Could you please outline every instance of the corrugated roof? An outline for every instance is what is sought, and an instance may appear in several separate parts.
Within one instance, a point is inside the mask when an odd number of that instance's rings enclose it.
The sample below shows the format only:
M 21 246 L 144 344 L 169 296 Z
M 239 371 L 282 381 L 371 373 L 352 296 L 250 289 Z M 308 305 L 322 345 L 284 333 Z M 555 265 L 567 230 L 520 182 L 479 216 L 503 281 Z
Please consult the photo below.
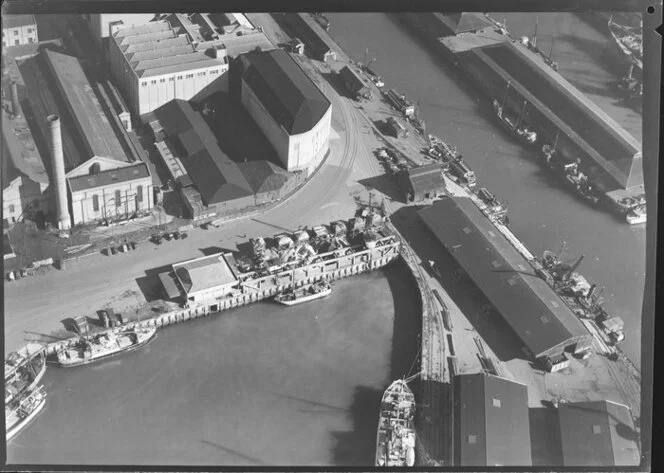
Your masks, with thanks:
M 500 377 L 478 373 L 456 376 L 456 381 L 458 388 L 458 449 L 460 466 L 532 466 L 530 439 L 527 390 L 526 386 Z
M 358 92 L 362 90 L 367 88 L 367 86 L 357 74 L 357 73 L 348 66 L 344 66 L 339 72 L 340 76 L 345 80 L 346 86 L 350 88 L 352 92 Z
M 637 436 L 629 407 L 609 401 L 596 401 L 592 402 L 578 402 L 559 404 L 560 426 L 564 466 L 570 467 L 625 466 L 635 466 L 640 464 L 640 456 L 637 441 Z
M 476 13 L 462 12 L 464 13 L 444 13 L 439 15 L 443 21 L 450 29 L 455 34 L 476 31 L 486 28 L 492 28 L 494 25 L 480 14 Z
M 206 42 L 202 42 L 197 45 L 197 49 L 204 49 L 214 47 L 224 47 L 228 56 L 232 57 L 236 57 L 247 52 L 254 51 L 258 48 L 262 51 L 270 51 L 276 48 L 263 32 L 255 32 L 239 36 L 235 35 L 225 35 L 215 40 Z
M 432 164 L 421 166 L 409 169 L 408 174 L 413 192 L 417 194 L 425 193 L 446 188 L 444 179 L 442 176 L 442 168 L 440 164 Z
M 239 168 L 253 189 L 255 194 L 277 191 L 285 184 L 288 178 L 283 169 L 266 160 L 252 161 L 238 163 Z
M 425 224 L 452 255 L 530 350 L 536 357 L 559 353 L 567 346 L 576 342 L 590 340 L 591 335 L 566 305 L 561 302 L 557 294 L 540 278 L 536 275 L 527 261 L 475 206 L 469 198 L 459 197 L 445 197 L 419 212 Z
M 4 14 L 2 20 L 2 28 L 4 29 L 21 27 L 22 26 L 29 26 L 31 25 L 36 26 L 36 21 L 34 15 L 26 15 L 8 14 Z
M 252 188 L 238 167 L 219 147 L 216 139 L 207 124 L 199 113 L 195 112 L 188 102 L 181 100 L 174 100 L 155 110 L 155 115 L 160 122 L 167 136 L 178 142 L 186 156 L 179 156 L 184 166 L 202 197 L 206 205 L 212 204 L 252 195 Z
M 228 284 L 233 283 L 237 280 L 231 268 L 221 253 L 220 253 L 185 262 L 174 264 L 173 269 L 181 284 L 187 293 L 196 292 Z
M 143 179 L 151 176 L 148 167 L 144 162 L 139 164 L 103 171 L 97 174 L 91 174 L 72 177 L 67 179 L 71 190 L 73 192 L 101 187 L 120 182 L 128 182 L 134 180 Z
M 310 130 L 320 121 L 331 105 L 329 101 L 306 74 L 285 51 L 279 49 L 268 52 L 252 52 L 241 56 L 246 63 L 243 78 L 276 122 L 283 126 L 289 134 L 293 135 L 303 133 Z

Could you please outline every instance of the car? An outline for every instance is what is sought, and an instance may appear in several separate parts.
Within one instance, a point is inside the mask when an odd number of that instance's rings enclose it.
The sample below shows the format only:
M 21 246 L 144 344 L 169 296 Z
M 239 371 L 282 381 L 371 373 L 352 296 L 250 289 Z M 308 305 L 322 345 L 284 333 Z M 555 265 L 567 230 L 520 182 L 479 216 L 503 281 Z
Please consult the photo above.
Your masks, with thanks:
M 174 239 L 179 240 L 181 235 L 180 232 L 177 232 L 173 233 L 173 235 Z
M 118 252 L 117 251 L 115 247 L 110 247 L 111 254 L 114 255 Z

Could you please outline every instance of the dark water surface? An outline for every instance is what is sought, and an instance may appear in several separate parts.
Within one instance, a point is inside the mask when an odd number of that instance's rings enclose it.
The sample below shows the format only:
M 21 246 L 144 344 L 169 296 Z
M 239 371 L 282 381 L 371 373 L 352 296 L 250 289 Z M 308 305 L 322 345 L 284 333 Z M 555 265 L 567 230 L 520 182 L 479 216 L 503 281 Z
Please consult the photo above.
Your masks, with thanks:
M 378 409 L 382 392 L 393 378 L 407 375 L 417 354 L 419 320 L 416 290 L 402 266 L 395 265 L 382 271 L 335 282 L 332 295 L 323 300 L 289 308 L 267 301 L 165 329 L 144 350 L 94 365 L 68 369 L 50 368 L 43 380 L 49 397 L 45 411 L 8 445 L 8 463 L 31 463 L 217 465 L 372 465 Z
M 508 204 L 511 227 L 536 255 L 547 249 L 559 250 L 563 241 L 567 241 L 566 261 L 585 255 L 580 271 L 590 281 L 604 287 L 605 306 L 610 312 L 623 318 L 626 325 L 626 340 L 622 345 L 624 351 L 636 365 L 640 365 L 641 310 L 645 275 L 645 225 L 630 226 L 616 216 L 590 207 L 563 188 L 555 177 L 539 165 L 532 153 L 510 139 L 496 123 L 488 100 L 477 92 L 467 80 L 430 53 L 427 47 L 386 14 L 328 14 L 331 21 L 330 33 L 344 50 L 355 59 L 363 62 L 376 58 L 371 68 L 384 79 L 387 88 L 395 87 L 415 102 L 419 101 L 428 132 L 446 138 L 459 148 L 478 177 L 479 186 L 485 186 Z M 553 57 L 559 64 L 561 73 L 636 138 L 641 139 L 641 117 L 635 112 L 618 104 L 610 82 L 619 79 L 620 63 L 610 53 L 609 39 L 606 35 L 592 28 L 571 13 L 512 13 L 491 15 L 502 22 L 504 17 L 513 36 L 533 35 L 535 19 L 539 15 L 538 46 L 548 54 L 553 36 Z

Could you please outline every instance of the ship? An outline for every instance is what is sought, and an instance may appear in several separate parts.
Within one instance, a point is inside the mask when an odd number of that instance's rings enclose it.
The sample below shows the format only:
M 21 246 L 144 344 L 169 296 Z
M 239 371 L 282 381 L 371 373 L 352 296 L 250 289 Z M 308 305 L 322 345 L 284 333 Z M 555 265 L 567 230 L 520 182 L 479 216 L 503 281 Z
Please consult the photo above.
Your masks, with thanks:
M 646 223 L 647 219 L 646 204 L 634 207 L 626 216 L 627 223 L 633 224 L 637 224 Z
M 456 147 L 439 138 L 434 135 L 428 135 L 429 142 L 432 150 L 439 155 L 446 161 L 460 161 L 463 157 Z
M 284 305 L 291 306 L 323 298 L 331 294 L 332 291 L 330 283 L 320 283 L 317 284 L 286 292 L 275 296 L 274 300 L 279 303 Z
M 611 16 L 608 22 L 608 28 L 613 42 L 619 55 L 626 61 L 628 65 L 633 66 L 640 70 L 643 70 L 643 61 L 642 38 L 642 27 L 632 27 L 624 26 L 614 22 Z
M 393 382 L 387 389 L 382 398 L 381 403 L 377 436 L 376 458 L 375 465 L 380 467 L 384 466 L 391 467 L 412 467 L 415 462 L 415 398 L 407 384 L 406 380 L 400 379 Z
M 23 396 L 14 400 L 13 402 L 5 406 L 6 430 L 6 440 L 8 441 L 14 437 L 44 409 L 46 401 L 46 394 L 42 385 L 28 392 Z
M 17 351 L 9 354 L 5 361 L 5 403 L 8 404 L 13 399 L 25 391 L 30 390 L 40 382 L 46 370 L 46 358 L 43 345 L 34 343 L 30 343 Z
M 102 360 L 112 356 L 136 350 L 146 345 L 156 337 L 156 327 L 125 326 L 127 327 L 116 328 L 91 336 L 82 337 L 75 339 L 62 349 L 57 352 L 57 363 L 62 367 L 72 367 L 79 366 Z
M 495 98 L 493 102 L 493 107 L 500 124 L 521 142 L 527 145 L 533 145 L 537 140 L 537 133 L 526 126 L 520 126 L 521 117 L 516 119 L 507 115 L 504 111 L 504 108 Z
M 580 171 L 577 162 L 566 160 L 556 153 L 554 146 L 544 144 L 541 150 L 541 154 L 548 167 L 581 197 L 588 202 L 592 204 L 598 204 L 600 199 L 598 193 L 595 189 L 589 177 L 584 173 Z

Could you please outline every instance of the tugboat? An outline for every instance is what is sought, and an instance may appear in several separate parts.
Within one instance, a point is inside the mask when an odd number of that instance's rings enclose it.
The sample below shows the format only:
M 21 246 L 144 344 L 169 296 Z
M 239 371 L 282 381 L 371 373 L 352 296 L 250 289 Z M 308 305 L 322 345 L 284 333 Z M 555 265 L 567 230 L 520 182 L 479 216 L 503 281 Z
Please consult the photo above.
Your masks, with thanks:
M 646 204 L 640 205 L 635 207 L 627 214 L 626 219 L 629 224 L 639 224 L 647 222 Z
M 22 392 L 30 390 L 40 382 L 46 370 L 46 357 L 44 351 L 44 346 L 40 344 L 30 343 L 17 351 L 9 354 L 5 361 L 5 403 L 7 404 Z
M 642 49 L 642 28 L 632 28 L 615 23 L 611 15 L 608 22 L 608 26 L 610 33 L 619 55 L 625 59 L 630 65 L 634 64 L 638 69 L 642 70 L 642 58 L 643 54 Z
M 291 306 L 306 302 L 323 298 L 332 293 L 331 284 L 322 282 L 317 284 L 316 284 L 291 291 L 280 294 L 274 297 L 274 300 L 279 303 L 287 306 Z
M 8 441 L 21 431 L 24 427 L 42 411 L 45 405 L 46 399 L 46 394 L 43 389 L 43 386 L 40 386 L 29 392 L 23 397 L 16 399 L 11 403 L 6 405 L 5 409 L 6 427 L 6 440 Z
M 537 140 L 537 133 L 524 126 L 520 126 L 521 121 L 526 104 L 525 101 L 520 117 L 516 119 L 507 115 L 504 111 L 504 106 L 499 103 L 495 98 L 493 102 L 493 107 L 500 124 L 521 142 L 527 145 L 533 145 Z
M 393 382 L 387 389 L 382 397 L 377 435 L 376 466 L 401 467 L 407 466 L 412 467 L 415 462 L 415 440 L 416 436 L 414 423 L 415 415 L 415 398 L 405 379 L 401 379 Z
M 555 146 L 544 144 L 541 150 L 541 153 L 548 167 L 557 175 L 569 186 L 588 202 L 592 204 L 598 204 L 600 199 L 589 178 L 586 174 L 580 171 L 577 162 L 566 160 L 556 153 Z
M 156 327 L 125 326 L 127 327 L 116 328 L 91 336 L 81 337 L 62 349 L 57 354 L 57 364 L 62 367 L 73 367 L 87 364 L 119 354 L 136 350 L 146 345 L 156 337 Z

